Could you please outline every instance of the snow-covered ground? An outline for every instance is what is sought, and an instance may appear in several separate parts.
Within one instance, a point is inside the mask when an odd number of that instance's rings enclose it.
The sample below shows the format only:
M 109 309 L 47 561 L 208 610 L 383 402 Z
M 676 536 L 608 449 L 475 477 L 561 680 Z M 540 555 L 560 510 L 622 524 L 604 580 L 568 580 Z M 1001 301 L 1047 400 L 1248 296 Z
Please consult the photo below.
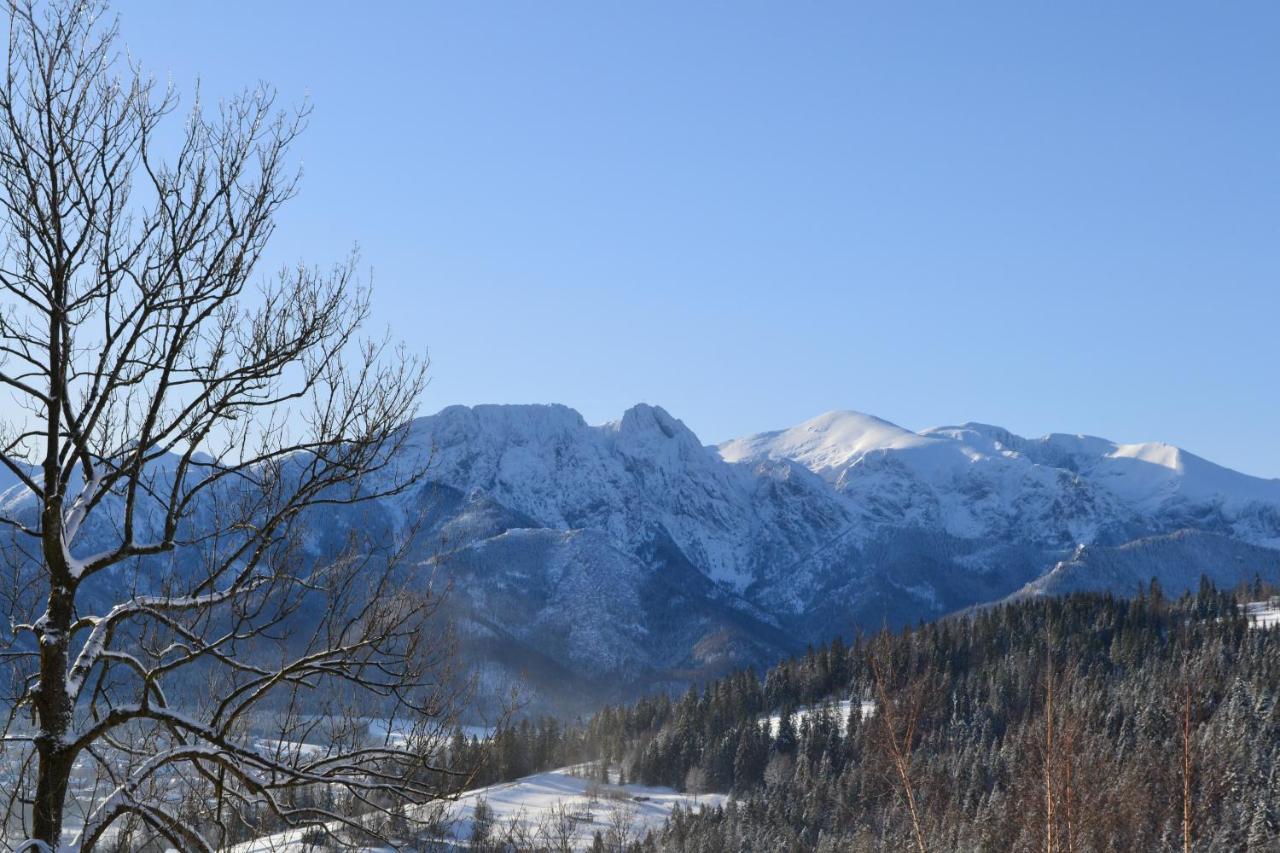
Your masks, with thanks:
M 631 839 L 642 838 L 647 831 L 659 829 L 677 805 L 687 808 L 713 807 L 724 803 L 728 797 L 722 794 L 684 795 L 669 788 L 632 785 L 601 785 L 592 781 L 586 767 L 559 769 L 468 792 L 448 806 L 449 838 L 464 842 L 471 837 L 477 804 L 483 799 L 493 815 L 493 834 L 499 838 L 513 821 L 536 839 L 540 830 L 551 832 L 561 814 L 567 816 L 575 849 L 589 849 L 596 831 L 606 836 L 618 815 L 629 825 Z M 301 853 L 302 830 L 295 830 L 245 843 L 232 848 L 232 853 Z M 412 817 L 426 818 L 425 812 Z
M 1266 601 L 1250 602 L 1245 605 L 1246 613 L 1252 626 L 1256 628 L 1270 628 L 1280 625 L 1280 599 L 1272 598 Z
M 850 709 L 854 701 L 846 699 L 831 705 L 832 710 L 836 716 L 841 734 L 845 733 Z M 827 706 L 797 708 L 793 714 L 793 723 L 797 726 L 811 715 Z M 768 724 L 770 736 L 776 736 L 781 722 L 781 714 L 777 713 L 761 719 Z M 862 720 L 874 713 L 875 702 L 863 698 L 860 702 L 860 714 Z
M 386 745 L 399 748 L 405 747 L 414 728 L 407 721 L 390 724 L 386 720 L 377 718 L 363 718 L 359 720 L 367 726 L 366 741 L 371 744 Z M 317 758 L 331 753 L 331 747 L 312 741 L 283 740 L 272 738 L 258 738 L 251 743 L 255 748 L 267 754 L 284 754 L 307 758 Z M 492 737 L 495 730 L 493 726 L 477 725 L 459 725 L 459 729 L 465 737 L 482 740 Z M 431 734 L 441 740 L 447 740 L 451 735 L 451 730 Z
M 380 743 L 384 741 L 390 744 L 400 746 L 404 745 L 407 735 L 414 729 L 409 721 L 398 721 L 391 725 L 384 719 L 371 717 L 364 719 L 368 727 L 368 735 L 371 740 Z M 493 736 L 496 727 L 489 725 L 481 725 L 469 724 L 459 726 L 464 736 L 483 740 Z

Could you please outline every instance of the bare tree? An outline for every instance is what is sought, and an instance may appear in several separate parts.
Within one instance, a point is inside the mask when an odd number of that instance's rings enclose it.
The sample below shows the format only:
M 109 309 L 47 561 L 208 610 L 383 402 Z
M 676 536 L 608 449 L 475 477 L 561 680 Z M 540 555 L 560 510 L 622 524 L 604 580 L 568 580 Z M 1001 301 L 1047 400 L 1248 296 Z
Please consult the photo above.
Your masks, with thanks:
M 927 677 L 908 678 L 902 689 L 895 688 L 894 679 L 883 656 L 889 645 L 886 633 L 874 640 L 868 651 L 868 661 L 873 679 L 876 696 L 876 715 L 880 723 L 878 743 L 889 759 L 905 800 L 912 825 L 913 837 L 918 853 L 927 853 L 916 792 L 916 786 L 911 767 L 911 761 L 930 687 Z
M 537 840 L 538 827 L 531 825 L 531 820 L 525 809 L 519 807 L 515 812 L 509 815 L 501 827 L 500 840 L 493 846 L 496 851 L 532 851 L 538 849 Z
M 1042 764 L 1044 788 L 1045 853 L 1053 853 L 1055 837 L 1055 762 L 1059 748 L 1054 739 L 1055 708 L 1054 701 L 1055 670 L 1053 658 L 1053 639 L 1050 627 L 1048 606 L 1045 615 L 1045 680 L 1044 736 L 1042 746 Z
M 1184 645 L 1184 655 L 1180 674 L 1178 715 L 1181 752 L 1180 763 L 1182 813 L 1181 826 L 1184 853 L 1188 853 L 1192 850 L 1194 826 L 1193 774 L 1195 761 L 1193 740 L 1194 736 L 1194 718 L 1197 712 L 1195 696 L 1198 686 L 1190 667 L 1190 653 L 1187 648 L 1188 640 L 1184 629 L 1181 640 Z
M 698 799 L 701 794 L 706 793 L 707 787 L 707 773 L 703 767 L 695 765 L 689 769 L 686 775 L 684 783 L 685 791 L 693 796 L 695 805 L 698 803 Z
M 637 831 L 637 808 L 629 801 L 614 801 L 610 806 L 607 815 L 608 830 L 607 835 L 607 842 L 611 848 L 619 853 L 625 853 L 627 848 L 635 838 Z
M 545 847 L 553 853 L 572 853 L 577 832 L 577 820 L 574 813 L 564 801 L 557 801 L 549 812 L 548 819 L 544 825 L 543 840 Z
M 1046 853 L 1057 851 L 1071 853 L 1087 846 L 1086 840 L 1099 810 L 1098 793 L 1107 786 L 1100 782 L 1106 778 L 1090 748 L 1090 732 L 1079 710 L 1081 684 L 1075 655 L 1069 652 L 1061 656 L 1056 653 L 1059 642 L 1053 629 L 1051 610 L 1044 611 L 1043 660 L 1039 673 L 1042 705 L 1038 715 L 1030 716 L 1020 739 L 1022 750 L 1038 759 L 1038 766 L 1028 764 L 1026 788 L 1019 794 L 1025 799 L 1020 810 L 1030 835 Z
M 11 0 L 5 75 L 0 85 L 0 381 L 14 401 L 0 425 L 0 464 L 14 485 L 4 504 L 6 595 L 16 622 L 4 659 L 14 690 L 4 746 L 24 753 L 7 803 L 29 838 L 50 849 L 59 845 L 73 770 L 89 766 L 102 784 L 89 801 L 78 846 L 90 850 L 124 820 L 183 850 L 209 850 L 271 821 L 287 826 L 321 822 L 360 824 L 353 814 L 435 796 L 447 772 L 429 765 L 437 752 L 429 725 L 449 715 L 447 653 L 430 627 L 438 600 L 392 545 L 369 551 L 370 540 L 394 541 L 364 528 L 357 506 L 407 489 L 420 474 L 396 462 L 424 380 L 424 363 L 382 342 L 359 339 L 370 293 L 356 281 L 354 257 L 328 271 L 302 266 L 262 276 L 258 268 L 280 207 L 294 195 L 298 175 L 287 163 L 306 113 L 278 111 L 267 88 L 252 89 L 209 110 L 197 101 L 168 150 L 159 129 L 176 108 L 176 96 L 119 59 L 115 31 L 98 2 Z M 405 721 L 372 737 L 359 723 L 372 709 Z M 186 815 L 168 797 L 187 788 L 204 810 Z M 274 739 L 260 734 L 263 708 L 277 722 Z

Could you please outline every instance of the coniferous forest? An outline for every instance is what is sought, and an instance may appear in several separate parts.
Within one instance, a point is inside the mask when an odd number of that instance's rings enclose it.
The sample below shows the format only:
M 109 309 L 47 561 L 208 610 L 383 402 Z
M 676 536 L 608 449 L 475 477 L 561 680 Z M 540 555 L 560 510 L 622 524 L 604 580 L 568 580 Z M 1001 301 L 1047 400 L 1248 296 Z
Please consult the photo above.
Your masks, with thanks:
M 486 745 L 456 739 L 454 756 L 483 766 L 481 782 L 515 778 L 536 770 L 587 760 L 635 782 L 734 795 L 726 806 L 676 814 L 665 828 L 632 846 L 645 851 L 1083 851 L 1138 850 L 1255 851 L 1280 849 L 1276 827 L 1280 812 L 1280 702 L 1280 632 L 1252 628 L 1239 604 L 1262 590 L 1224 593 L 1203 582 L 1197 594 L 1167 599 L 1155 583 L 1132 600 L 1088 594 L 1024 601 L 891 634 L 834 642 L 758 675 L 747 670 L 674 699 L 659 695 L 626 708 L 607 708 L 579 726 L 560 727 L 550 720 L 508 728 Z

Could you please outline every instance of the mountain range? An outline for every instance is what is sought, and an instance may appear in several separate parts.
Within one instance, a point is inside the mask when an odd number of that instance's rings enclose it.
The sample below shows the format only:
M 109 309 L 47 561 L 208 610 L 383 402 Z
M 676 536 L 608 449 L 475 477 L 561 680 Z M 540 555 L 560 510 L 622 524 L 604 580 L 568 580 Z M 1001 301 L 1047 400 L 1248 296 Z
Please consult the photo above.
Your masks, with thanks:
M 590 426 L 575 410 L 557 405 L 451 407 L 413 422 L 409 453 L 428 470 L 422 489 L 397 498 L 392 518 L 421 514 L 420 556 L 437 564 L 453 585 L 453 606 L 468 650 L 494 685 L 519 676 L 535 695 L 559 703 L 685 683 L 748 664 L 762 665 L 825 638 L 901 625 L 1011 598 L 1087 589 L 1129 594 L 1155 577 L 1171 595 L 1197 584 L 1202 574 L 1228 586 L 1260 576 L 1280 581 L 1280 481 L 1246 476 L 1164 443 L 1120 444 L 1096 437 L 1055 434 L 1029 440 L 994 426 L 972 423 L 917 432 L 856 412 L 831 412 L 787 429 L 708 446 L 666 410 L 642 403 L 611 423 Z
M 765 666 L 814 642 L 927 620 L 1013 598 L 1087 590 L 1131 594 L 1155 577 L 1170 595 L 1196 586 L 1203 575 L 1226 587 L 1260 576 L 1280 582 L 1280 481 L 1249 477 L 1164 443 L 1124 444 L 1078 434 L 1023 438 L 998 427 L 973 423 L 914 432 L 875 417 L 848 411 L 828 413 L 793 427 L 706 447 L 688 427 L 660 407 L 641 404 L 604 425 L 590 425 L 575 410 L 559 405 L 454 406 L 412 422 L 397 465 L 426 472 L 415 489 L 360 506 L 311 511 L 308 546 L 318 560 L 345 546 L 353 530 L 373 540 L 412 533 L 410 557 L 449 583 L 448 607 L 467 658 L 479 668 L 482 695 L 496 696 L 518 680 L 532 708 L 565 713 L 662 687 L 673 689 L 747 665 Z M 29 512 L 21 485 L 0 480 L 0 507 L 9 516 Z M 107 519 L 78 539 L 77 548 L 100 549 L 117 534 Z M 115 580 L 136 588 L 136 577 Z

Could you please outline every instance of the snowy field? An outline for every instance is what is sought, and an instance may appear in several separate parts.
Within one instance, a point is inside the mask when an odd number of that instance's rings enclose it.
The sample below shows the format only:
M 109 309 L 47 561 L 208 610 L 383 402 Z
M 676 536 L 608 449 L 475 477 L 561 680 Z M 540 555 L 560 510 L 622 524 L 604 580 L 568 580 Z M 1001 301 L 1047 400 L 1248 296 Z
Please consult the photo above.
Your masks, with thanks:
M 468 792 L 448 807 L 448 839 L 464 842 L 471 837 L 477 804 L 483 800 L 492 812 L 493 835 L 500 837 L 514 824 L 534 839 L 541 833 L 558 832 L 563 825 L 576 850 L 589 849 L 596 831 L 606 836 L 616 823 L 628 825 L 629 839 L 640 839 L 650 830 L 659 829 L 677 805 L 687 808 L 713 807 L 724 803 L 728 798 L 723 794 L 683 795 L 668 788 L 633 785 L 600 785 L 577 773 L 585 773 L 585 767 L 554 770 Z M 304 849 L 301 829 L 247 842 L 232 848 L 232 853 L 301 853 Z
M 83 754 L 74 763 L 63 826 L 63 844 L 69 847 L 75 840 L 82 828 L 87 814 L 110 790 L 95 762 Z M 321 758 L 331 749 L 320 743 L 278 739 L 269 737 L 255 737 L 247 744 L 264 755 L 308 759 Z M 411 727 L 407 724 L 388 725 L 387 721 L 377 718 L 360 718 L 367 727 L 368 743 L 404 746 Z M 0 752 L 0 796 L 11 791 L 23 770 L 21 751 Z M 492 736 L 495 728 L 484 725 L 464 725 L 459 727 L 464 735 L 470 738 L 484 739 Z M 129 763 L 122 755 L 113 759 L 115 772 L 123 777 L 129 773 Z M 176 807 L 181 791 L 175 786 L 168 791 L 170 809 Z M 113 826 L 104 836 L 107 843 L 115 837 L 117 826 Z M 14 727 L 10 734 L 29 735 L 29 731 Z M 7 849 L 6 845 L 11 841 L 0 834 L 0 848 Z
M 837 718 L 841 734 L 845 733 L 849 715 L 854 700 L 843 700 L 830 706 Z M 793 714 L 793 722 L 797 727 L 806 719 L 813 714 L 822 710 L 825 706 L 819 706 L 815 708 L 807 707 L 797 708 Z M 776 737 L 781 723 L 781 713 L 762 718 L 761 722 L 766 722 L 769 728 L 770 736 Z M 875 703 L 870 700 L 862 699 L 860 703 L 860 713 L 861 719 L 865 719 L 874 713 Z
M 1273 598 L 1266 601 L 1250 602 L 1245 605 L 1245 610 L 1252 626 L 1256 628 L 1270 628 L 1280 625 L 1280 599 Z

